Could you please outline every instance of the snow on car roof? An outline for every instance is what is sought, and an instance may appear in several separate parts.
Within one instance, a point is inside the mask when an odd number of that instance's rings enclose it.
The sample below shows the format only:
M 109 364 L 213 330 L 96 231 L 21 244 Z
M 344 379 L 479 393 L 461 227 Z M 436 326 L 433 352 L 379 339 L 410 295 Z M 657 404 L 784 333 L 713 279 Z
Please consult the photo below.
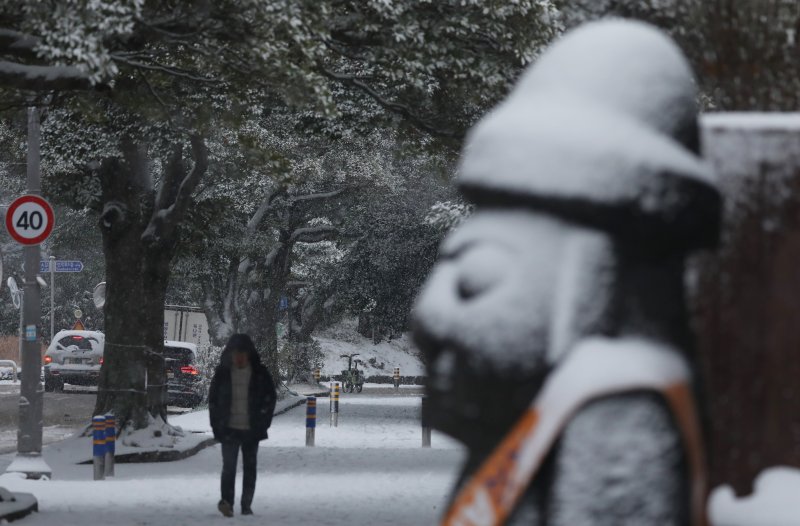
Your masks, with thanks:
M 100 339 L 104 339 L 104 333 L 98 331 L 78 330 L 63 330 L 56 333 L 56 338 L 59 338 L 67 336 L 75 336 L 94 337 Z
M 197 345 L 193 343 L 187 342 L 177 341 L 165 340 L 164 343 L 165 346 L 174 347 L 179 347 L 189 349 L 196 353 L 197 350 Z

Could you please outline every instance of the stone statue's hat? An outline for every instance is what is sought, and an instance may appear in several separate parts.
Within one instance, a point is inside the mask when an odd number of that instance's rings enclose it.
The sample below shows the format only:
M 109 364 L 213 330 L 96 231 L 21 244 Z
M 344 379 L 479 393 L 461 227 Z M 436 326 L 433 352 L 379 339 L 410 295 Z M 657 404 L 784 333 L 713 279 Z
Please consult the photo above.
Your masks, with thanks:
M 695 85 L 691 70 L 677 46 L 659 30 L 639 22 L 615 20 L 586 24 L 557 41 L 525 72 L 510 96 L 477 124 L 468 135 L 461 160 L 459 186 L 468 199 L 479 204 L 529 207 L 645 244 L 666 248 L 689 250 L 716 244 L 722 204 L 709 166 L 698 157 L 699 148 Z

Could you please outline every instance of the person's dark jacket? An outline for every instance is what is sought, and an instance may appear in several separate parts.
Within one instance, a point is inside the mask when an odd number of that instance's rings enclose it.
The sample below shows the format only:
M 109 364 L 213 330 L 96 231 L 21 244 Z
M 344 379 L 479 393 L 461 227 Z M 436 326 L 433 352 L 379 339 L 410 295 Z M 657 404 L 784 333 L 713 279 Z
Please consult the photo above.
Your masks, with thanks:
M 261 361 L 252 343 L 249 338 L 237 341 L 238 345 L 232 345 L 233 338 L 229 342 L 222 354 L 221 359 L 212 379 L 209 391 L 209 417 L 214 437 L 218 440 L 224 440 L 230 418 L 232 395 L 231 367 L 233 367 L 232 360 L 232 349 L 237 348 L 248 351 L 252 372 L 248 392 L 248 403 L 250 431 L 256 440 L 262 440 L 268 438 L 267 430 L 270 427 L 277 399 L 277 394 L 270 373 Z

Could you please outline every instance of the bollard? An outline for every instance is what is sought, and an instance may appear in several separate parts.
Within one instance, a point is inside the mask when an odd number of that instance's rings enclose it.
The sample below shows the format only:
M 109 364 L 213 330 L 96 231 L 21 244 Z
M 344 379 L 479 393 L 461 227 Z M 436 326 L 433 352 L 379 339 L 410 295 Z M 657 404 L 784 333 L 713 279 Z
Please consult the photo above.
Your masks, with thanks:
M 319 368 L 315 368 L 313 372 L 313 375 L 315 382 L 319 383 L 321 372 Z
M 428 401 L 427 396 L 423 396 L 421 402 L 421 417 L 422 439 L 422 448 L 431 448 L 431 429 L 430 425 L 428 421 L 427 406 Z
M 400 369 L 399 367 L 395 367 L 393 377 L 395 390 L 399 390 L 400 380 Z
M 115 461 L 115 450 L 116 428 L 116 422 L 113 414 L 105 414 L 105 461 L 104 472 L 106 477 L 114 477 Z
M 307 397 L 306 426 L 306 446 L 311 447 L 315 446 L 316 409 L 316 397 Z
M 334 427 L 338 427 L 339 400 L 340 388 L 339 383 L 335 383 L 333 389 L 333 393 L 331 401 L 331 425 Z
M 94 480 L 103 480 L 105 477 L 105 470 L 104 466 L 106 446 L 105 429 L 105 416 L 99 415 L 92 418 L 93 434 L 93 458 Z

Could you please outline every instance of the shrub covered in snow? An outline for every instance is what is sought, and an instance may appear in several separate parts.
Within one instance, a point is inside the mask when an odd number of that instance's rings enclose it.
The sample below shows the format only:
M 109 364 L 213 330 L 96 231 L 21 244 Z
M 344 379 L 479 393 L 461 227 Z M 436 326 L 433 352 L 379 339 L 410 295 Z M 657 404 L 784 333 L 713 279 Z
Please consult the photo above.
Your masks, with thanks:
M 198 347 L 196 359 L 196 366 L 200 373 L 200 379 L 202 387 L 202 392 L 205 393 L 204 398 L 206 398 L 215 369 L 219 363 L 223 347 L 208 345 L 202 345 Z

